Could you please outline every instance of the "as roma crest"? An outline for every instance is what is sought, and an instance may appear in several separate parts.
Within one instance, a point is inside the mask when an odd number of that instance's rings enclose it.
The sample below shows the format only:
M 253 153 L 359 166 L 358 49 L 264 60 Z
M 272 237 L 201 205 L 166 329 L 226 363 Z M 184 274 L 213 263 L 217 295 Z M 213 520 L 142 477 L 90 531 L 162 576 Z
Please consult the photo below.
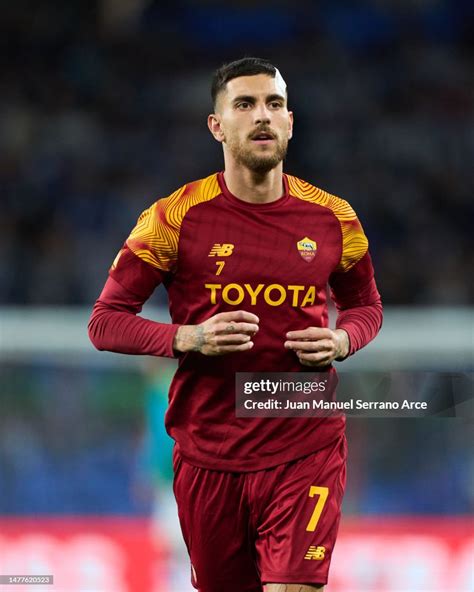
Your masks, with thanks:
M 317 243 L 307 237 L 305 237 L 298 242 L 297 246 L 299 253 L 304 260 L 309 263 L 314 259 L 316 253 L 317 247 Z

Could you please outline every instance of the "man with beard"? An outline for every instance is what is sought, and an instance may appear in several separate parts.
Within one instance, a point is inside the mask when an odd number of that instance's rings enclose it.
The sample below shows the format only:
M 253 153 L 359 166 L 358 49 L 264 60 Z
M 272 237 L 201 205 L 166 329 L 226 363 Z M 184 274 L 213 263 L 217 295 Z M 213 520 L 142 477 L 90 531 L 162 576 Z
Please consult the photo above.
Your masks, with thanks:
M 245 58 L 220 67 L 211 83 L 215 112 L 208 117 L 209 130 L 223 148 L 225 171 L 183 186 L 143 212 L 112 266 L 105 287 L 96 303 L 88 328 L 95 347 L 122 353 L 177 357 L 180 364 L 172 383 L 165 423 L 174 441 L 174 488 L 182 531 L 190 555 L 193 585 L 202 592 L 262 592 L 304 592 L 324 589 L 339 522 L 345 479 L 346 448 L 343 417 L 253 418 L 235 417 L 235 372 L 301 372 L 312 368 L 333 375 L 332 361 L 345 359 L 373 339 L 381 326 L 382 312 L 366 238 L 350 204 L 300 179 L 283 173 L 282 165 L 293 128 L 293 114 L 287 108 L 287 87 L 279 71 L 265 59 Z M 159 283 L 167 287 L 172 324 L 163 324 L 136 316 Z M 328 285 L 339 312 L 335 330 L 328 329 L 326 289 Z

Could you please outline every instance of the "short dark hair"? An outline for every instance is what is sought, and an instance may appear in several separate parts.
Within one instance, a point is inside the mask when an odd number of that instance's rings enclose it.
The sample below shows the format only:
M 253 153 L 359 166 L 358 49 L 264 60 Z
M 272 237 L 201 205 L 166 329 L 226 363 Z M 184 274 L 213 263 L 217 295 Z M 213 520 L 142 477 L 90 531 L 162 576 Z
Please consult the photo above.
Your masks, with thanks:
M 229 63 L 224 64 L 214 72 L 211 88 L 211 95 L 214 107 L 218 95 L 225 87 L 228 82 L 233 79 L 242 76 L 251 76 L 261 74 L 265 74 L 273 78 L 276 76 L 277 69 L 268 61 L 262 58 L 250 57 L 246 57 Z

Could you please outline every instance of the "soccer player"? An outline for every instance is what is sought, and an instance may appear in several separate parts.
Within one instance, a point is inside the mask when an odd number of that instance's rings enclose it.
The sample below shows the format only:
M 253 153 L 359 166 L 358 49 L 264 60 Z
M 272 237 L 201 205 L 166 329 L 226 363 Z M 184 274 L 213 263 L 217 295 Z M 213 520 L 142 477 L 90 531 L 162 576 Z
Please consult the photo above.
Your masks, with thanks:
M 212 91 L 215 112 L 208 117 L 209 132 L 223 147 L 225 170 L 185 185 L 145 210 L 114 261 L 103 290 L 94 308 L 89 325 L 90 338 L 98 349 L 131 354 L 177 357 L 180 363 L 170 390 L 166 427 L 174 442 L 174 488 L 182 531 L 190 555 L 193 586 L 202 592 L 270 592 L 324 590 L 337 532 L 345 483 L 346 446 L 344 417 L 238 418 L 235 412 L 235 372 L 315 371 L 335 372 L 331 362 L 345 359 L 372 340 L 381 326 L 382 312 L 366 237 L 349 203 L 283 171 L 282 164 L 293 129 L 293 114 L 288 110 L 286 85 L 278 69 L 263 59 L 245 58 L 220 67 L 213 76 Z M 172 324 L 164 324 L 136 316 L 160 282 L 167 288 Z M 335 330 L 328 328 L 326 289 L 329 284 L 338 313 Z

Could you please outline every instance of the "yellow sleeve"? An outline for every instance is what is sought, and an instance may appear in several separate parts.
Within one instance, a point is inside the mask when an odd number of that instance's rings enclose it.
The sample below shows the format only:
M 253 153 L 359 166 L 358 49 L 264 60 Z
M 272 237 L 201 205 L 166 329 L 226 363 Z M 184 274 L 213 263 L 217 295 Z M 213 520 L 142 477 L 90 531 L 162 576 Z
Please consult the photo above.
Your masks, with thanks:
M 166 272 L 175 270 L 177 261 L 179 234 L 183 218 L 191 207 L 220 195 L 220 190 L 217 179 L 217 173 L 206 178 L 184 185 L 169 196 L 157 201 L 140 215 L 136 225 L 127 239 L 126 244 L 133 253 L 141 259 L 156 268 Z

